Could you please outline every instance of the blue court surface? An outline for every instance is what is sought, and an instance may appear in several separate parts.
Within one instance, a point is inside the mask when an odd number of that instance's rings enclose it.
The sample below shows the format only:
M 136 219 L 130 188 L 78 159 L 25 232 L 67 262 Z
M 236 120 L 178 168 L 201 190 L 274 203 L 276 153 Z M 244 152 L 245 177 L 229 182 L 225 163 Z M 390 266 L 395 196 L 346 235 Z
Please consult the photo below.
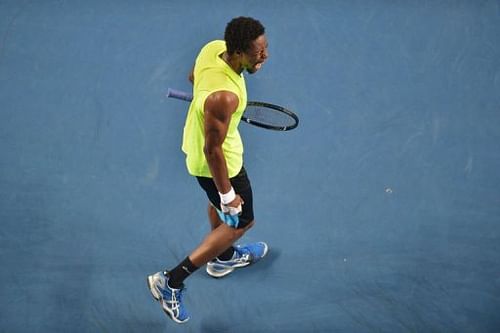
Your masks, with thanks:
M 0 332 L 500 332 L 500 1 L 467 0 L 421 1 L 259 1 L 128 1 L 0 0 Z M 187 75 L 202 44 L 221 37 L 228 20 L 240 15 L 256 17 L 266 26 L 270 57 L 259 73 L 246 76 L 249 98 L 285 105 L 299 114 L 301 125 L 291 132 L 273 132 L 241 124 L 245 147 L 245 164 L 254 188 L 256 224 L 240 242 L 267 241 L 271 252 L 263 261 L 218 280 L 210 278 L 202 268 L 187 280 L 186 303 L 192 319 L 182 326 L 169 320 L 147 290 L 146 275 L 174 266 L 194 249 L 209 230 L 205 195 L 186 170 L 180 146 L 187 103 L 164 97 L 168 87 L 190 90 Z

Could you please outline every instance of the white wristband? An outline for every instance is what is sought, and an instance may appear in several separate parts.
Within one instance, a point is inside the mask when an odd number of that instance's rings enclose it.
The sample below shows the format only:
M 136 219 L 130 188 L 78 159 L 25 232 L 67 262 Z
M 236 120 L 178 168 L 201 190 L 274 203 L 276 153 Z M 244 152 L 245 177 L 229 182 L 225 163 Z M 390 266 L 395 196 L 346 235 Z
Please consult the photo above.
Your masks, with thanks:
M 221 203 L 224 205 L 226 205 L 233 201 L 235 199 L 236 195 L 234 190 L 232 186 L 230 190 L 230 191 L 224 194 L 223 194 L 219 192 L 220 200 L 221 198 Z

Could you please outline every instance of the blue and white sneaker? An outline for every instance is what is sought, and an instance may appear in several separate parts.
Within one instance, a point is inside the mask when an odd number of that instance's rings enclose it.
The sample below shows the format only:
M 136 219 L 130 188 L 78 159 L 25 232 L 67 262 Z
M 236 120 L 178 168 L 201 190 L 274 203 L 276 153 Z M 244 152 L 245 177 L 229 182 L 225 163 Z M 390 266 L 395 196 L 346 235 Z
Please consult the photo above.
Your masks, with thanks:
M 235 247 L 235 251 L 233 255 L 233 258 L 227 261 L 223 261 L 216 258 L 207 263 L 206 271 L 211 276 L 217 278 L 223 277 L 231 273 L 237 268 L 245 267 L 263 258 L 268 253 L 268 245 L 263 242 L 258 242 L 256 243 L 252 243 L 245 245 L 239 245 Z
M 154 299 L 160 302 L 164 311 L 171 319 L 177 323 L 184 323 L 189 320 L 189 316 L 185 307 L 182 301 L 183 293 L 186 290 L 183 285 L 180 289 L 175 289 L 168 286 L 168 271 L 166 276 L 163 272 L 158 272 L 147 277 L 148 286 Z

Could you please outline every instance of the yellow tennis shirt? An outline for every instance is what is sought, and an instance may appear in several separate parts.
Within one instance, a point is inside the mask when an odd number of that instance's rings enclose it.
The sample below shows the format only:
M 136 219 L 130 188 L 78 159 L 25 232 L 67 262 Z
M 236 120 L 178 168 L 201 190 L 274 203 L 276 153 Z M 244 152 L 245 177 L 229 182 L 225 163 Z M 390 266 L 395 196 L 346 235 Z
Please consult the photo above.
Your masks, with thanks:
M 232 115 L 227 134 L 222 146 L 230 178 L 236 176 L 243 166 L 243 145 L 238 128 L 239 123 L 247 103 L 247 97 L 245 81 L 242 74 L 238 74 L 220 57 L 226 50 L 226 43 L 221 40 L 216 40 L 204 45 L 195 61 L 194 72 L 193 99 L 190 105 L 184 128 L 182 149 L 186 156 L 187 169 L 192 176 L 212 177 L 203 150 L 205 144 L 204 123 L 204 106 L 206 98 L 211 94 L 217 91 L 230 91 L 238 96 L 239 102 L 237 109 Z

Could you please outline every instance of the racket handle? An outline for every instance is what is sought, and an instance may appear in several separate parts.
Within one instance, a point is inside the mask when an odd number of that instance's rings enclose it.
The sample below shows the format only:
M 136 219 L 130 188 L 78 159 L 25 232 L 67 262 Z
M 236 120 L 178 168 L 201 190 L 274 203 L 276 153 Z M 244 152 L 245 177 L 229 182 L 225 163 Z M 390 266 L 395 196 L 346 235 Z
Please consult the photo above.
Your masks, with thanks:
M 178 90 L 170 88 L 168 88 L 167 95 L 167 97 L 179 99 L 187 101 L 191 101 L 193 97 L 191 94 Z

